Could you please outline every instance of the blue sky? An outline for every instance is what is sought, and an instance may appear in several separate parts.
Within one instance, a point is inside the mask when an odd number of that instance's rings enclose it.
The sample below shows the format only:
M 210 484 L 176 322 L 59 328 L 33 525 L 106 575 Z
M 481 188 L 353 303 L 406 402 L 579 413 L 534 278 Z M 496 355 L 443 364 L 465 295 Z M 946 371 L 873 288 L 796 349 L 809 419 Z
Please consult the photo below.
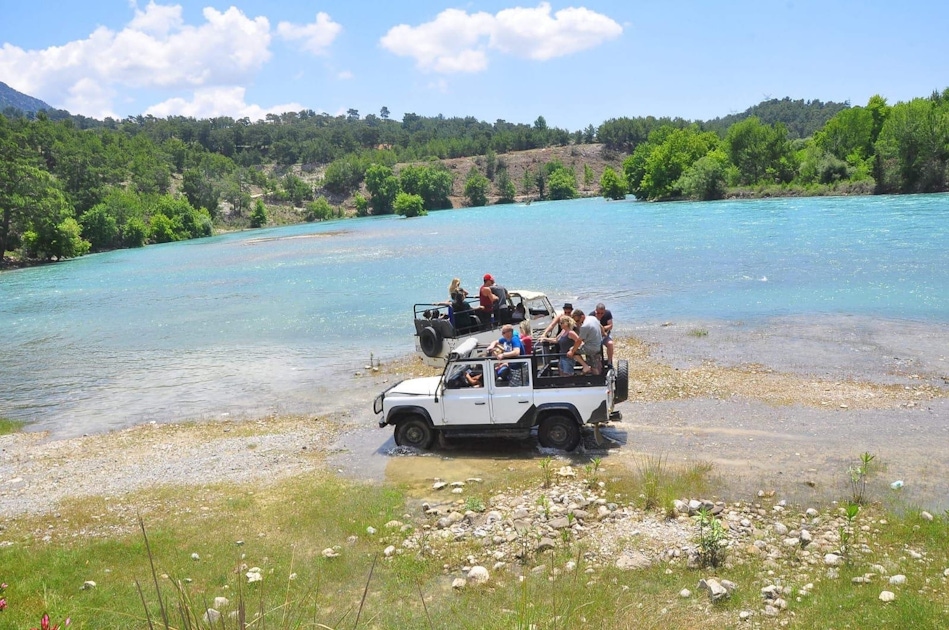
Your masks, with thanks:
M 35 0 L 4 3 L 0 25 L 0 81 L 58 108 L 97 118 L 144 114 L 262 118 L 266 113 L 305 109 L 338 114 L 354 107 L 364 116 L 386 107 L 398 121 L 406 112 L 530 123 L 542 114 L 550 125 L 575 130 L 615 117 L 647 115 L 707 119 L 742 111 L 768 97 L 863 103 L 877 93 L 893 104 L 949 87 L 949 4 L 943 0 L 870 0 L 714 1 L 708 0 L 582 0 L 451 2 L 252 0 L 213 1 Z

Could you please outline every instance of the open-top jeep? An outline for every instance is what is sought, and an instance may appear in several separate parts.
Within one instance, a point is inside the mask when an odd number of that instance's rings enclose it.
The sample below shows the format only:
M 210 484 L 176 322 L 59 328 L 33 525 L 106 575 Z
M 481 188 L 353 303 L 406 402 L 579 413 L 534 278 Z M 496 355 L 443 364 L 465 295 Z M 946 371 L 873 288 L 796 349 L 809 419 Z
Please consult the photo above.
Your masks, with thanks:
M 515 316 L 519 308 L 524 317 L 530 320 L 534 334 L 540 334 L 557 314 L 546 295 L 535 291 L 515 289 L 508 292 L 507 303 L 498 305 L 497 315 L 483 322 L 477 315 L 477 297 L 466 299 L 467 310 L 456 313 L 448 303 L 422 303 L 414 305 L 415 346 L 418 354 L 426 365 L 433 367 L 444 367 L 451 353 L 467 340 L 474 339 L 485 345 L 497 338 L 503 325 L 519 323 Z
M 477 340 L 469 339 L 455 349 L 449 356 L 441 376 L 410 379 L 392 385 L 374 400 L 373 411 L 382 415 L 379 426 L 393 425 L 396 445 L 428 449 L 436 437 L 501 437 L 525 438 L 536 428 L 539 445 L 570 451 L 577 447 L 581 439 L 581 427 L 598 426 L 622 417 L 613 405 L 626 400 L 628 393 L 628 366 L 625 360 L 618 361 L 616 366 L 606 365 L 600 375 L 584 374 L 579 370 L 566 374 L 559 373 L 560 358 L 548 343 L 538 343 L 533 355 L 514 358 L 498 359 L 477 345 Z

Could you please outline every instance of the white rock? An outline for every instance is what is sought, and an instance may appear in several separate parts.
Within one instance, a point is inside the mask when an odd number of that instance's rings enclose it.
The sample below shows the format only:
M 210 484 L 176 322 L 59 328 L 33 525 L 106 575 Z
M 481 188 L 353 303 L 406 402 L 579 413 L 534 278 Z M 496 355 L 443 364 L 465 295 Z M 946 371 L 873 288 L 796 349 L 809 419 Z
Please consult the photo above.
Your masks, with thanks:
M 891 602 L 895 600 L 897 596 L 893 592 L 884 590 L 879 594 L 879 600 L 883 602 Z
M 783 544 L 788 547 L 795 547 L 801 544 L 801 540 L 799 538 L 795 538 L 791 537 L 793 538 L 788 538 L 784 539 Z
M 221 616 L 220 612 L 212 608 L 208 608 L 204 616 L 205 621 L 210 624 L 214 624 L 220 620 Z
M 335 549 L 331 548 L 327 548 L 322 551 L 322 556 L 326 558 L 335 558 L 340 555 Z
M 741 620 L 745 620 L 749 619 L 752 615 L 752 611 L 744 610 L 739 613 L 739 619 Z
M 457 578 L 453 580 L 452 585 L 451 585 L 453 589 L 458 590 L 463 589 L 466 585 L 466 580 L 463 578 Z
M 773 525 L 773 529 L 776 535 L 781 536 L 785 536 L 788 532 L 787 526 L 780 522 L 775 522 Z
M 930 513 L 926 511 L 922 511 L 920 514 L 920 517 L 925 520 L 931 522 L 934 520 L 934 516 Z
M 96 588 L 96 582 L 91 580 L 86 580 L 83 584 L 81 588 L 83 590 L 90 590 Z
M 690 590 L 686 589 L 682 589 L 679 594 L 681 598 L 687 598 L 691 597 L 692 594 Z
M 892 585 L 902 585 L 906 583 L 906 576 L 901 574 L 897 574 L 890 577 L 889 582 Z
M 908 550 L 908 554 L 913 558 L 916 559 L 921 559 L 923 555 L 916 551 L 912 550 Z
M 466 485 L 464 481 L 455 481 L 450 484 L 453 488 L 458 487 L 463 487 Z
M 825 565 L 830 566 L 837 566 L 840 562 L 840 555 L 829 553 L 824 556 L 824 561 Z
M 436 490 L 440 490 L 448 486 L 447 482 L 442 481 L 438 481 L 433 484 L 433 489 Z
M 949 568 L 948 568 L 944 570 L 943 574 L 945 577 L 949 577 Z
M 373 535 L 377 533 L 377 531 L 374 527 L 370 526 L 369 525 L 366 529 L 367 534 L 369 535 Z
M 469 571 L 467 577 L 472 580 L 476 584 L 485 584 L 489 579 L 489 572 L 484 566 L 474 566 Z
M 729 593 L 727 589 L 717 580 L 713 578 L 699 580 L 698 587 L 707 591 L 710 599 L 712 602 L 716 602 L 728 597 Z
M 397 548 L 393 545 L 389 545 L 389 546 L 385 548 L 383 552 L 386 557 L 390 557 L 395 554 Z
M 800 539 L 802 546 L 806 546 L 811 543 L 813 539 L 812 534 L 808 530 L 802 529 L 800 533 Z
M 403 527 L 403 522 L 396 520 L 392 520 L 383 525 L 387 529 L 397 529 Z
M 808 517 L 813 518 L 819 516 L 819 511 L 813 508 L 808 508 L 805 513 Z
M 200 555 L 197 553 L 192 553 L 191 555 L 191 559 L 195 561 L 199 561 L 200 559 Z
M 454 487 L 456 488 L 452 488 L 451 493 L 456 494 L 460 494 L 464 493 L 464 488 L 460 487 Z
M 221 609 L 229 607 L 229 599 L 225 597 L 219 596 L 215 597 L 213 605 L 215 609 Z

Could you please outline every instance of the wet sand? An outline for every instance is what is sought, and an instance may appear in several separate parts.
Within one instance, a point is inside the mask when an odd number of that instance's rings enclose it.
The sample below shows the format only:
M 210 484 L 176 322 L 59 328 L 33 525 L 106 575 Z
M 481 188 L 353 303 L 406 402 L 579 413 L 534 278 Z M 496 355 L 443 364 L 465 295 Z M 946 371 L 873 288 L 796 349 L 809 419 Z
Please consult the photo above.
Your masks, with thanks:
M 627 358 L 630 366 L 630 400 L 619 405 L 625 420 L 604 433 L 612 442 L 602 449 L 588 437 L 580 451 L 563 457 L 581 463 L 600 455 L 606 465 L 635 469 L 645 456 L 664 457 L 669 464 L 711 462 L 724 499 L 750 499 L 760 490 L 774 492 L 798 504 L 844 500 L 851 496 L 848 467 L 857 464 L 860 453 L 869 452 L 877 457 L 867 490 L 870 497 L 900 509 L 918 506 L 933 512 L 949 508 L 949 326 L 924 323 L 839 317 L 788 318 L 760 323 L 710 322 L 664 322 L 620 331 L 627 336 L 617 342 L 617 358 Z M 533 439 L 521 442 L 458 440 L 424 454 L 402 452 L 393 445 L 391 428 L 379 429 L 370 410 L 372 395 L 415 369 L 411 358 L 383 374 L 364 377 L 343 419 L 348 425 L 331 460 L 333 467 L 354 478 L 400 482 L 424 494 L 435 477 L 451 480 L 478 477 L 489 479 L 500 472 L 537 467 L 544 453 Z M 902 490 L 890 490 L 891 481 L 903 481 Z

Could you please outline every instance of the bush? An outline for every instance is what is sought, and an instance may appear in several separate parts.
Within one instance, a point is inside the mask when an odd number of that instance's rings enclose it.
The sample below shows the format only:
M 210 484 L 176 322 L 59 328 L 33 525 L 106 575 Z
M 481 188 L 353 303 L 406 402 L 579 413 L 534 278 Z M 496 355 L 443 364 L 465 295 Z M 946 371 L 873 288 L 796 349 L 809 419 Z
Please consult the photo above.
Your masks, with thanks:
M 407 217 L 425 216 L 427 214 L 422 197 L 418 195 L 401 192 L 396 196 L 394 207 L 397 214 Z
M 321 196 L 314 201 L 307 204 L 306 209 L 305 217 L 308 222 L 328 220 L 333 216 L 334 210 L 326 198 Z

